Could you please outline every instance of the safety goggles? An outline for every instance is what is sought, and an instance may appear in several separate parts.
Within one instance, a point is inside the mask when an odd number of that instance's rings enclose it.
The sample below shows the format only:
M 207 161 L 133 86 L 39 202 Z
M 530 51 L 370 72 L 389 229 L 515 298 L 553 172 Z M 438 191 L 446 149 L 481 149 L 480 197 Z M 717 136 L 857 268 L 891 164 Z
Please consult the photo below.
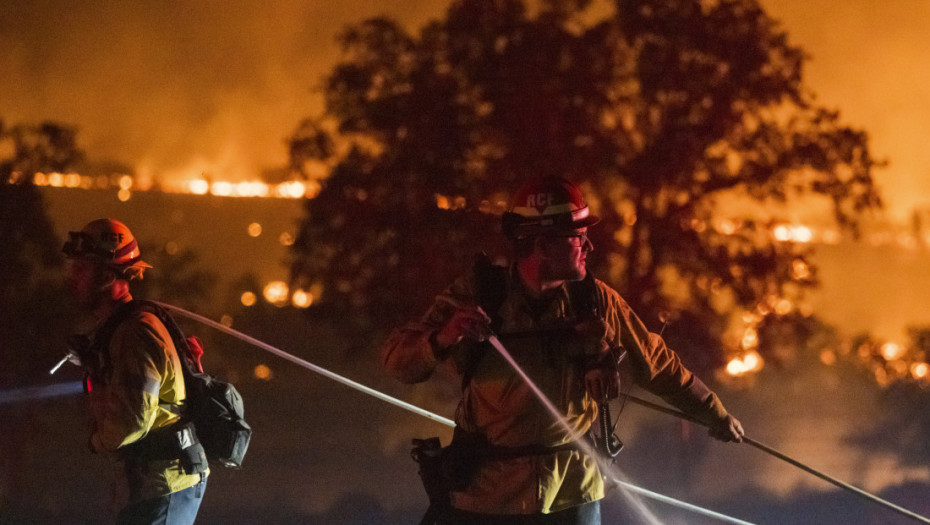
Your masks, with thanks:
M 80 231 L 76 232 L 72 231 L 68 232 L 69 238 L 63 246 L 62 251 L 67 257 L 82 257 L 92 255 L 110 259 L 113 255 L 112 251 L 101 249 L 91 236 L 84 232 Z

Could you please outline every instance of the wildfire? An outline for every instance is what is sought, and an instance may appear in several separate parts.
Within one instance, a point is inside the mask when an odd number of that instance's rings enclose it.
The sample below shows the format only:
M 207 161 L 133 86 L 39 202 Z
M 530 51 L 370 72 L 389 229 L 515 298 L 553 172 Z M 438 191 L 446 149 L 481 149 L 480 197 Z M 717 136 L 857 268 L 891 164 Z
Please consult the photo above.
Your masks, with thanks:
M 762 357 L 756 351 L 751 351 L 740 357 L 733 358 L 727 363 L 726 368 L 727 374 L 736 377 L 761 370 L 764 365 Z
M 814 237 L 813 232 L 809 227 L 802 225 L 789 225 L 783 224 L 775 227 L 773 231 L 773 235 L 776 240 L 783 242 L 789 242 L 810 243 Z
M 187 179 L 176 182 L 165 182 L 156 188 L 152 183 L 141 183 L 138 178 L 131 175 L 121 174 L 94 177 L 71 173 L 67 174 L 55 173 L 39 173 L 34 174 L 32 181 L 35 186 L 62 188 L 107 190 L 116 189 L 119 200 L 124 202 L 130 199 L 133 191 L 160 191 L 168 193 L 176 193 L 198 195 L 210 195 L 220 197 L 283 198 L 287 199 L 314 198 L 322 188 L 318 181 L 289 181 L 276 184 L 271 184 L 260 181 L 249 181 L 235 182 L 218 180 L 213 182 L 202 178 Z M 15 174 L 15 178 L 19 180 L 19 174 Z

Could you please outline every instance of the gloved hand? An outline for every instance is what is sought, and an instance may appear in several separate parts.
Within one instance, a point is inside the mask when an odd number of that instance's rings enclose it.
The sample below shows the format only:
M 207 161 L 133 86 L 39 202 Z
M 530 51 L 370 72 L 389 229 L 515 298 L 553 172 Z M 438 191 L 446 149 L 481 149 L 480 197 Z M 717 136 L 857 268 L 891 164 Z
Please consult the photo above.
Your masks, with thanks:
M 454 303 L 455 310 L 448 320 L 434 335 L 435 342 L 440 349 L 444 349 L 463 340 L 478 341 L 484 341 L 491 333 L 490 325 L 491 320 L 478 305 Z M 451 300 L 447 302 L 452 304 Z
M 584 376 L 585 386 L 586 391 L 595 402 L 601 403 L 619 396 L 620 376 L 619 371 L 616 365 L 606 361 L 603 366 L 596 364 L 587 369 Z
M 80 334 L 68 336 L 66 341 L 69 351 L 68 361 L 77 366 L 90 366 L 93 361 L 90 351 L 91 343 L 87 336 Z
M 574 331 L 581 340 L 587 354 L 592 354 L 601 355 L 606 353 L 610 347 L 608 341 L 613 339 L 614 335 L 614 330 L 604 320 L 599 317 L 590 317 L 582 320 L 574 325 Z
M 725 418 L 716 422 L 709 427 L 709 435 L 714 438 L 726 442 L 741 442 L 745 434 L 741 424 L 736 418 L 729 414 Z

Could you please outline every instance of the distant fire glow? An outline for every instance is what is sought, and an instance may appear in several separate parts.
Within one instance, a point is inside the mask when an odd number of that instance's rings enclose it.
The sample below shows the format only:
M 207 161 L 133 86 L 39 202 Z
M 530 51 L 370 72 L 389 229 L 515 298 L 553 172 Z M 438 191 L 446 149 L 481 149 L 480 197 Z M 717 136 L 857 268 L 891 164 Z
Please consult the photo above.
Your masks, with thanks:
M 809 227 L 802 225 L 779 225 L 774 230 L 774 235 L 777 240 L 786 242 L 789 241 L 804 243 L 810 243 L 813 239 L 813 232 Z
M 159 186 L 158 190 L 168 193 L 178 193 L 198 195 L 211 195 L 220 197 L 261 198 L 279 198 L 294 199 L 315 197 L 321 189 L 320 183 L 315 181 L 291 181 L 274 184 L 257 181 L 234 182 L 221 180 L 209 181 L 202 178 L 193 178 L 171 183 L 166 182 Z M 152 189 L 138 183 L 137 179 L 130 175 L 120 175 L 92 177 L 73 173 L 68 174 L 54 173 L 35 173 L 31 180 L 37 186 L 83 189 L 117 189 L 119 199 L 126 202 L 131 196 L 131 191 L 145 191 Z M 10 179 L 18 179 L 21 175 L 17 173 Z
M 295 307 L 300 308 L 307 308 L 312 305 L 313 301 L 313 295 L 303 290 L 295 290 L 292 296 L 292 303 Z
M 726 366 L 726 371 L 729 375 L 737 377 L 744 375 L 750 372 L 754 372 L 760 370 L 763 366 L 763 361 L 761 357 L 758 353 L 753 351 L 746 354 L 742 357 L 731 359 Z
M 257 299 L 256 295 L 252 292 L 245 292 L 241 295 L 240 300 L 243 305 L 248 307 L 252 306 L 256 303 Z
M 272 281 L 266 285 L 263 291 L 263 295 L 268 302 L 280 307 L 285 305 L 288 301 L 289 290 L 287 284 L 282 281 Z
M 903 354 L 904 350 L 901 346 L 896 343 L 892 342 L 888 342 L 883 344 L 881 348 L 881 353 L 883 358 L 889 361 L 897 359 Z
M 261 364 L 255 367 L 253 372 L 255 377 L 262 380 L 270 380 L 273 376 L 272 370 L 267 365 Z
M 917 363 L 913 365 L 912 364 L 910 372 L 915 379 L 927 379 L 930 374 L 930 366 L 926 363 Z

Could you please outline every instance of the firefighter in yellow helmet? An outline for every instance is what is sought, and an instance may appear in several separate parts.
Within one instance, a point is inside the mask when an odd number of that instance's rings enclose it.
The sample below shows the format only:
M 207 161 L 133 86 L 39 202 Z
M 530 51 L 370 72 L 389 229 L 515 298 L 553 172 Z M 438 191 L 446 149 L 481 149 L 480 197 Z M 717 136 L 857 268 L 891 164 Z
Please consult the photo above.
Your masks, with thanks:
M 120 524 L 193 524 L 202 499 L 209 471 L 206 458 L 191 426 L 180 422 L 180 407 L 186 396 L 181 365 L 177 351 L 166 328 L 154 314 L 133 308 L 128 282 L 141 278 L 150 265 L 144 262 L 135 237 L 123 223 L 112 219 L 97 219 L 76 232 L 71 232 L 63 250 L 68 259 L 67 284 L 78 306 L 94 317 L 97 326 L 88 337 L 72 337 L 71 344 L 77 362 L 85 369 L 91 420 L 90 450 L 95 453 L 112 455 L 118 460 L 120 474 L 114 497 Z
M 391 375 L 408 384 L 427 380 L 441 362 L 448 361 L 461 376 L 462 396 L 455 415 L 456 427 L 451 443 L 442 454 L 449 508 L 429 523 L 454 524 L 529 524 L 592 525 L 601 524 L 599 500 L 605 495 L 603 478 L 596 464 L 572 440 L 590 429 L 598 414 L 598 404 L 617 396 L 621 374 L 685 412 L 709 424 L 712 436 L 725 441 L 741 441 L 744 432 L 738 420 L 727 413 L 717 396 L 683 366 L 677 354 L 667 347 L 659 335 L 650 332 L 616 291 L 587 272 L 586 259 L 593 248 L 586 229 L 597 224 L 578 187 L 561 177 L 528 180 L 516 193 L 510 210 L 503 216 L 503 229 L 512 244 L 514 260 L 508 268 L 479 262 L 472 273 L 457 280 L 443 292 L 421 320 L 392 331 L 382 347 L 382 364 Z M 552 418 L 518 374 L 495 350 L 482 341 L 493 330 L 515 360 L 562 413 L 569 426 L 578 432 L 574 437 Z

